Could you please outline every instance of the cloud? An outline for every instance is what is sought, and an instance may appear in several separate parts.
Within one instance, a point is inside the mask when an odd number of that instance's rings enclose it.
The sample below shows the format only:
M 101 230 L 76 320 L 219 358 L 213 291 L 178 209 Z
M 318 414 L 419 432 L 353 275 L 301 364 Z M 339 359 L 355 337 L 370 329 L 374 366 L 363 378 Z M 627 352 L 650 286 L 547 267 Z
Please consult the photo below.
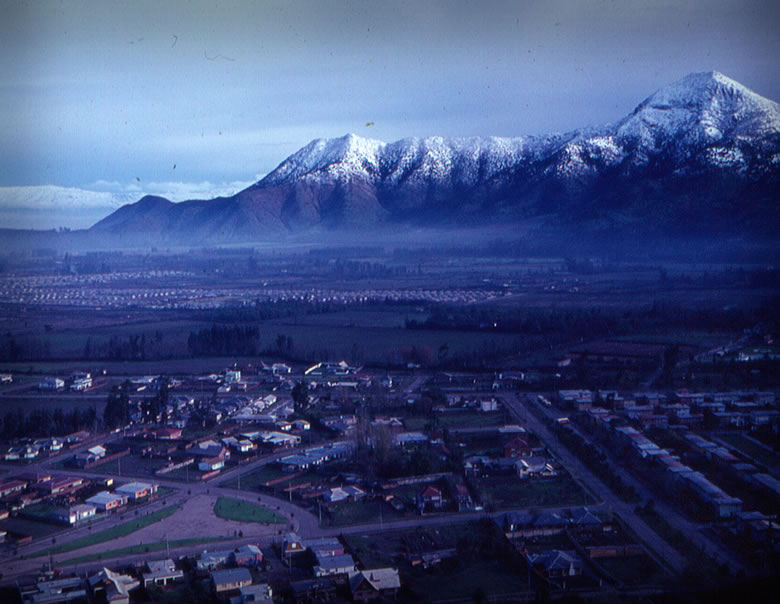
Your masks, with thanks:
M 87 190 L 80 188 L 48 185 L 40 186 L 22 186 L 0 187 L 0 208 L 7 209 L 11 208 L 33 210 L 70 210 L 105 208 L 115 208 L 132 200 L 132 195 L 128 192 L 117 192 Z
M 211 199 L 216 197 L 233 195 L 260 180 L 263 175 L 257 175 L 255 180 L 214 183 L 209 181 L 191 182 L 175 181 L 126 182 L 99 180 L 82 187 L 65 187 L 52 185 L 0 187 L 0 221 L 6 227 L 28 229 L 52 228 L 62 226 L 70 228 L 86 228 L 125 204 L 133 203 L 145 195 L 156 195 L 177 202 L 193 199 Z

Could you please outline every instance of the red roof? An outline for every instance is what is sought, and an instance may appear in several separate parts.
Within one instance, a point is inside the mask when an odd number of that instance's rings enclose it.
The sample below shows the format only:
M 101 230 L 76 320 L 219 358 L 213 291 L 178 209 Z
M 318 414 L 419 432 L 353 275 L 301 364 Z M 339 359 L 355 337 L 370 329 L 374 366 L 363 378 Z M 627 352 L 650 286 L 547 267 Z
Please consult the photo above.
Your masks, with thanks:
M 441 490 L 436 487 L 430 485 L 425 487 L 421 493 L 421 497 L 426 498 L 441 497 Z

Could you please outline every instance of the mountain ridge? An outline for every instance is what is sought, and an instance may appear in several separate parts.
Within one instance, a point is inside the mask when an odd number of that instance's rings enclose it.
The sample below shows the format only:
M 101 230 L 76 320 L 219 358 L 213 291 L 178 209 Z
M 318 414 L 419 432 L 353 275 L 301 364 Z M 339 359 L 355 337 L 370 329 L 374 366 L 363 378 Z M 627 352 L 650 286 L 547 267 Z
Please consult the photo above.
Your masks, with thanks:
M 611 124 L 540 136 L 508 137 L 405 138 L 391 143 L 350 134 L 334 139 L 315 139 L 284 160 L 261 180 L 230 197 L 168 204 L 146 199 L 124 206 L 93 226 L 89 231 L 122 235 L 141 232 L 177 237 L 195 237 L 210 242 L 241 240 L 312 230 L 358 230 L 376 227 L 411 226 L 451 227 L 466 224 L 517 221 L 546 215 L 549 229 L 580 229 L 589 234 L 696 230 L 705 233 L 767 234 L 778 217 L 777 191 L 780 184 L 780 106 L 718 72 L 693 73 L 645 98 L 630 114 Z

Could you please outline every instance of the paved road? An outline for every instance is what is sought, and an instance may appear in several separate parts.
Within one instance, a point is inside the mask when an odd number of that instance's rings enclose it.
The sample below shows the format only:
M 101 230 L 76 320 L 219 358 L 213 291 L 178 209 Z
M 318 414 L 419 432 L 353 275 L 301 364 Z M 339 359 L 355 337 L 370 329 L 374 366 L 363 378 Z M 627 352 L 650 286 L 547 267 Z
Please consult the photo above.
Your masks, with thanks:
M 503 393 L 502 395 L 509 409 L 522 423 L 539 437 L 556 457 L 570 472 L 575 479 L 584 482 L 614 512 L 618 514 L 634 533 L 656 553 L 658 561 L 665 566 L 671 568 L 679 574 L 685 567 L 685 558 L 650 529 L 634 512 L 634 506 L 622 501 L 575 456 L 567 450 L 537 417 L 528 411 L 525 404 L 536 404 L 532 402 L 520 401 L 515 393 Z
M 719 562 L 727 564 L 732 572 L 741 570 L 748 572 L 747 568 L 734 554 L 702 532 L 707 526 L 692 521 L 682 515 L 674 508 L 657 497 L 644 483 L 640 481 L 606 450 L 602 448 L 589 437 L 575 426 L 570 424 L 570 428 L 575 431 L 593 447 L 599 450 L 610 459 L 613 469 L 624 482 L 636 489 L 644 501 L 653 499 L 656 511 L 672 526 L 683 533 L 694 545 L 705 552 Z M 527 395 L 524 402 L 520 402 L 516 395 L 512 394 L 514 405 L 525 411 L 526 416 L 535 420 L 538 425 L 544 427 L 542 423 L 532 414 L 525 409 L 525 405 L 537 404 L 532 400 L 532 395 Z M 637 523 L 645 524 L 633 511 L 633 505 L 623 503 L 613 494 L 610 500 L 602 498 L 607 501 L 617 500 L 623 509 L 627 508 Z M 538 407 L 549 417 L 554 419 L 553 411 Z M 629 525 L 639 534 L 626 516 L 621 514 Z M 563 447 L 555 437 L 547 431 L 562 450 Z M 652 542 L 647 542 L 652 546 Z
M 719 562 L 727 564 L 733 573 L 739 570 L 748 571 L 744 564 L 731 552 L 719 543 L 709 537 L 703 532 L 707 527 L 707 525 L 690 520 L 664 501 L 658 498 L 657 495 L 625 468 L 609 451 L 592 441 L 589 435 L 579 430 L 577 426 L 570 425 L 571 429 L 578 433 L 586 442 L 603 453 L 612 462 L 614 470 L 623 481 L 636 489 L 644 501 L 653 500 L 656 512 L 672 526 L 683 533 L 696 547 L 705 552 Z

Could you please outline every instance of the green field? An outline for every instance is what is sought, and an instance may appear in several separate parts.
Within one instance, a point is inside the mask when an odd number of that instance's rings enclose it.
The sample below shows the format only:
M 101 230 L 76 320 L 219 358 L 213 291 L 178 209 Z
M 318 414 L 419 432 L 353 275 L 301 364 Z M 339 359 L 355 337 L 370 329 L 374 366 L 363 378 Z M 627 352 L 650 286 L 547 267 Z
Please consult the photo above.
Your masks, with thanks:
M 193 538 L 173 540 L 166 542 L 157 542 L 145 544 L 141 544 L 78 557 L 66 560 L 61 564 L 78 564 L 97 560 L 106 559 L 128 555 L 133 555 L 164 550 L 170 548 L 185 547 L 198 544 L 226 540 L 231 539 L 228 537 L 201 537 L 197 538 Z
M 217 516 L 224 519 L 242 522 L 250 522 L 266 524 L 282 524 L 286 523 L 286 519 L 282 516 L 265 507 L 249 502 L 227 497 L 220 496 L 217 501 L 214 507 L 214 511 Z
M 294 486 L 313 481 L 318 481 L 322 479 L 322 475 L 318 474 L 315 470 L 307 470 L 299 474 L 289 473 L 283 472 L 280 467 L 274 464 L 266 464 L 257 469 L 242 475 L 240 482 L 241 490 L 259 490 L 264 487 L 265 483 L 269 481 L 284 477 L 288 477 L 288 479 L 275 484 L 272 488 L 284 489 L 290 486 Z M 239 485 L 236 477 L 219 484 L 223 487 L 237 489 Z
M 468 562 L 456 568 L 441 567 L 428 572 L 417 569 L 402 571 L 402 584 L 425 602 L 434 593 L 436 600 L 459 599 L 472 596 L 479 590 L 494 601 L 502 601 L 502 595 L 510 601 L 510 595 L 528 590 L 528 579 L 525 573 L 519 574 L 497 560 Z
M 37 552 L 31 556 L 35 557 L 46 556 L 50 554 L 57 554 L 71 551 L 123 537 L 160 521 L 170 516 L 178 510 L 178 506 L 169 506 L 145 516 L 140 517 L 135 520 L 118 525 L 110 529 L 92 534 L 72 541 Z
M 657 584 L 662 582 L 667 578 L 663 570 L 655 563 L 653 559 L 645 555 L 614 558 L 600 558 L 595 561 L 599 565 L 608 573 L 623 584 L 632 585 L 640 585 Z
M 346 502 L 335 505 L 330 508 L 328 513 L 330 520 L 330 526 L 345 526 L 356 525 L 380 522 L 380 509 L 381 511 L 381 521 L 394 521 L 405 517 L 403 514 L 398 512 L 388 504 L 383 501 L 360 501 L 356 502 Z M 323 525 L 326 524 L 324 513 L 323 515 Z
M 397 566 L 397 555 L 398 537 L 392 532 L 369 535 L 344 535 L 343 539 L 353 556 L 366 568 L 376 568 Z
M 586 505 L 593 502 L 593 498 L 588 494 L 568 475 L 560 475 L 553 478 L 521 480 L 515 476 L 498 476 L 479 480 L 476 485 L 481 495 L 485 496 L 486 503 L 491 504 L 497 509 L 508 509 L 541 506 L 555 506 Z

